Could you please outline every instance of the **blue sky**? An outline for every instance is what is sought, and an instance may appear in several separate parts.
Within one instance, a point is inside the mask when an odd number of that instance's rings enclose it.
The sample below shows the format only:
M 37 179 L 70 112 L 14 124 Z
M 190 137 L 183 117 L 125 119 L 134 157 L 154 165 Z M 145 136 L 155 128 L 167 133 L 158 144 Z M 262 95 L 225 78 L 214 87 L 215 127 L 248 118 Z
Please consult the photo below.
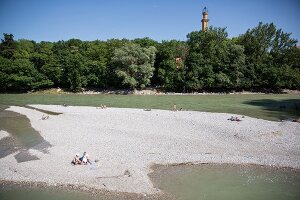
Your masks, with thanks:
M 103 40 L 114 38 L 126 38 L 131 39 L 145 37 L 149 37 L 158 41 L 175 39 L 182 40 L 186 40 L 186 34 L 192 31 L 201 29 L 201 15 L 203 7 L 207 5 L 209 12 L 209 24 L 218 27 L 226 27 L 230 37 L 234 37 L 243 33 L 249 28 L 253 28 L 261 21 L 265 23 L 274 22 L 277 27 L 282 29 L 286 32 L 292 32 L 292 37 L 300 41 L 300 0 L 180 0 L 18 0 L 0 0 L 0 34 L 5 33 L 14 33 L 15 39 L 19 39 L 23 38 L 38 41 L 50 41 L 67 40 L 73 38 L 77 38 L 83 40 L 94 40 L 98 39 Z

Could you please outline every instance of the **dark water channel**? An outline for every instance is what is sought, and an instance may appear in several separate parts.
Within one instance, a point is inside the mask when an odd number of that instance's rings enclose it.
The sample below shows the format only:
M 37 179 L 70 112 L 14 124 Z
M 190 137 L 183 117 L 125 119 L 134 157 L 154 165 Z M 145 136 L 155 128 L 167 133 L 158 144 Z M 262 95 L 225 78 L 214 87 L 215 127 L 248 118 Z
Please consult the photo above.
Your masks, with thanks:
M 4 106 L 0 106 L 0 129 L 9 133 L 10 135 L 9 137 L 5 137 L 0 140 L 0 158 L 5 157 L 15 152 L 19 152 L 14 156 L 18 162 L 24 162 L 39 159 L 35 156 L 29 154 L 28 149 L 35 149 L 40 151 L 44 153 L 48 153 L 48 148 L 51 147 L 50 143 L 44 140 L 40 133 L 33 128 L 32 127 L 29 120 L 26 116 L 10 111 L 4 110 L 8 107 Z

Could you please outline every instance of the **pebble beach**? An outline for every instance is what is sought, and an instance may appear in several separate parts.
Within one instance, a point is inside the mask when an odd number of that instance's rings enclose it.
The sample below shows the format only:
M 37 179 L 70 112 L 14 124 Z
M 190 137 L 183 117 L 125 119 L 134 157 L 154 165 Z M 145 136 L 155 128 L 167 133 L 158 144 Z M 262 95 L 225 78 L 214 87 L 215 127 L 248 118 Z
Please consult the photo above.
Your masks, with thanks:
M 192 111 L 145 110 L 141 109 L 117 108 L 98 109 L 94 107 L 49 105 L 29 105 L 35 108 L 61 113 L 60 115 L 50 115 L 47 120 L 41 120 L 43 113 L 37 110 L 16 106 L 12 106 L 7 109 L 24 115 L 29 119 L 31 124 L 51 146 L 44 152 L 33 149 L 29 149 L 30 154 L 36 156 L 37 160 L 18 163 L 12 154 L 0 159 L 0 180 L 17 181 L 41 182 L 51 185 L 63 184 L 84 185 L 92 188 L 112 191 L 145 194 L 160 193 L 159 189 L 155 188 L 148 176 L 153 165 L 168 165 L 184 163 L 192 163 L 196 164 L 207 163 L 255 164 L 269 166 L 281 167 L 300 168 L 300 124 L 293 122 L 277 122 L 247 117 L 238 116 L 242 121 L 238 122 L 227 120 L 232 116 L 238 115 L 223 113 L 211 113 Z M 98 161 L 90 165 L 72 166 L 70 162 L 76 153 L 82 154 L 85 150 L 93 160 Z M 9 137 L 9 133 L 1 130 L 0 138 Z

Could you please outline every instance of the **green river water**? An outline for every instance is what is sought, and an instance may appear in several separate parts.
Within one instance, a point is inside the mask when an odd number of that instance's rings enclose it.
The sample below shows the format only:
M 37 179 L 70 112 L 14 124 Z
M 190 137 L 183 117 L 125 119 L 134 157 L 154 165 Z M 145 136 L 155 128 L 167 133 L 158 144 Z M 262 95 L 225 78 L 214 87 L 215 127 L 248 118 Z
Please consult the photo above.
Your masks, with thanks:
M 208 165 L 176 166 L 159 166 L 151 176 L 153 180 L 160 189 L 172 194 L 178 198 L 184 200 L 265 200 L 269 199 L 274 200 L 300 200 L 300 175 L 299 170 L 287 169 L 268 168 L 254 165 L 249 166 L 231 165 L 224 164 L 222 165 L 212 165 Z

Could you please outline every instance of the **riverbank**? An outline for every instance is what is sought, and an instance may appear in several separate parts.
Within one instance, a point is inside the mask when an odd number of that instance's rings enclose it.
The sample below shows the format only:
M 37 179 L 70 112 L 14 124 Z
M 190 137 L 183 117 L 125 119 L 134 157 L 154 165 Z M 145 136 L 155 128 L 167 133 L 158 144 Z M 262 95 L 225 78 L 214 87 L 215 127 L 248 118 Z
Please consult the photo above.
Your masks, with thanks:
M 14 105 L 15 106 L 25 106 L 29 104 L 54 105 L 85 106 L 91 106 L 95 107 L 105 105 L 108 107 L 123 108 L 154 109 L 172 110 L 175 103 L 178 109 L 193 111 L 197 111 L 219 113 L 232 113 L 240 115 L 245 115 L 250 117 L 276 121 L 287 120 L 291 121 L 300 118 L 300 100 L 298 94 L 274 94 L 270 95 L 264 94 L 239 94 L 227 95 L 103 95 L 99 94 L 95 95 L 69 94 L 0 94 L 0 108 Z
M 280 89 L 274 90 L 276 89 L 266 89 L 260 88 L 262 89 L 244 90 L 237 91 L 233 90 L 225 90 L 223 89 L 219 91 L 213 91 L 191 92 L 178 92 L 166 91 L 159 89 L 154 88 L 140 89 L 110 89 L 88 88 L 82 88 L 82 90 L 83 91 L 74 93 L 72 91 L 61 88 L 57 87 L 59 88 L 53 88 L 35 91 L 28 92 L 28 93 L 41 94 L 78 94 L 89 95 L 102 94 L 109 95 L 113 94 L 124 95 L 217 95 L 240 94 L 294 94 L 300 94 L 299 90 Z
M 113 191 L 144 194 L 155 194 L 160 192 L 154 187 L 148 176 L 153 164 L 194 163 L 218 163 L 253 164 L 283 167 L 300 168 L 300 124 L 291 122 L 275 122 L 247 117 L 243 118 L 239 116 L 242 121 L 238 122 L 227 120 L 233 114 L 217 113 L 210 113 L 191 111 L 182 111 L 178 112 L 158 110 L 145 111 L 141 109 L 126 109 L 116 108 L 98 109 L 91 107 L 48 105 L 29 105 L 33 107 L 63 114 L 59 115 L 52 115 L 46 120 L 41 120 L 43 114 L 39 111 L 23 107 L 13 106 L 7 109 L 27 116 L 35 129 L 40 132 L 41 136 L 52 145 L 48 153 L 42 153 L 33 149 L 29 150 L 32 155 L 37 156 L 39 160 L 17 163 L 13 154 L 1 159 L 1 170 L 0 179 L 10 181 L 42 182 L 50 185 L 65 184 L 84 185 L 92 188 Z M 83 166 L 72 166 L 70 162 L 74 155 L 86 151 L 91 155 L 93 160 L 99 160 L 96 164 Z
M 16 181 L 10 181 L 0 180 L 0 197 L 3 197 L 5 199 L 12 199 L 16 200 L 29 199 L 27 200 L 51 199 L 66 200 L 64 199 L 83 200 L 133 200 L 178 200 L 169 194 L 160 193 L 148 195 L 144 194 L 132 193 L 110 191 L 103 189 L 95 189 L 95 188 L 83 185 L 66 184 L 62 184 L 50 185 L 46 183 L 42 182 Z

